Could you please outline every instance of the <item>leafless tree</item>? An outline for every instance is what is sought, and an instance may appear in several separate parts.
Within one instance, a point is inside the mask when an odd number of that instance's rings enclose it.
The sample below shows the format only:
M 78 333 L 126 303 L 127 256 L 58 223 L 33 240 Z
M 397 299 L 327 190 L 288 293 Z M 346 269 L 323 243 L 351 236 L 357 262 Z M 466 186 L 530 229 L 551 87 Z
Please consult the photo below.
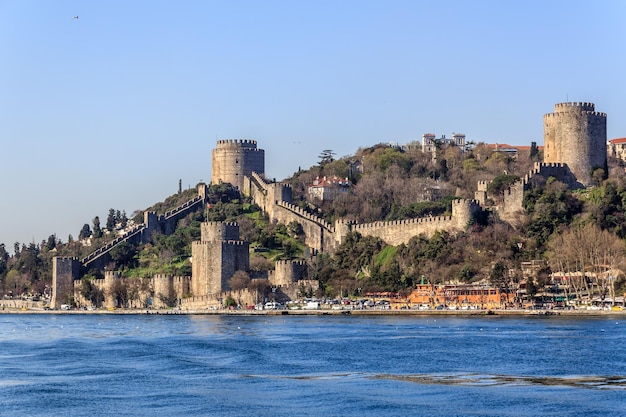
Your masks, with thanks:
M 576 294 L 577 298 L 592 297 L 594 290 L 603 298 L 607 296 L 614 300 L 615 294 L 615 271 L 619 270 L 625 251 L 624 243 L 615 235 L 605 230 L 601 230 L 597 225 L 590 223 L 580 226 L 575 226 L 560 233 L 554 233 L 548 244 L 548 259 L 554 269 L 562 271 L 568 278 L 569 285 Z

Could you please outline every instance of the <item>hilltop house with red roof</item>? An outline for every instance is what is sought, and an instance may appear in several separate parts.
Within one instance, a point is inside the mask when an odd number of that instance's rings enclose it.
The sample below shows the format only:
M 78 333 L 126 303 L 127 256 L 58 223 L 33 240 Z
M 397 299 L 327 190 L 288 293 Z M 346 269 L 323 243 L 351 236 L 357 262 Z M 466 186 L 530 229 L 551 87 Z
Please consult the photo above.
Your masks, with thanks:
M 330 177 L 323 176 L 322 178 L 316 177 L 312 184 L 308 186 L 308 194 L 310 199 L 316 199 L 329 201 L 334 199 L 341 194 L 349 192 L 351 184 L 348 178 L 341 178 L 336 176 Z
M 607 152 L 610 155 L 622 160 L 622 161 L 626 161 L 626 138 L 618 138 L 609 140 Z

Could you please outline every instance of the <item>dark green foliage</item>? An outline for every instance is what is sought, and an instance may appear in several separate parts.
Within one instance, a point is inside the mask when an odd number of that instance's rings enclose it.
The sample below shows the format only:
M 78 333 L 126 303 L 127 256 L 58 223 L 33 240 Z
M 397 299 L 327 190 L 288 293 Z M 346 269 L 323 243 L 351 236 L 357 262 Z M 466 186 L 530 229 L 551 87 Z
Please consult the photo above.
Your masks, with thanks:
M 622 186 L 618 186 L 610 181 L 606 181 L 601 186 L 591 189 L 588 194 L 587 207 L 586 207 L 590 214 L 590 218 L 602 229 L 611 231 L 621 238 L 626 238 L 626 190 Z
M 410 205 L 392 209 L 392 210 L 386 220 L 396 220 L 409 219 L 430 216 L 439 216 L 451 211 L 450 204 L 446 201 L 442 200 L 437 202 L 429 201 L 411 203 Z
M 502 174 L 497 176 L 488 184 L 487 188 L 487 192 L 491 195 L 498 196 L 502 194 L 503 192 L 520 179 L 519 176 L 515 175 Z
M 325 165 L 334 161 L 334 158 L 335 152 L 331 150 L 323 150 L 320 154 L 318 158 L 320 159 L 319 165 L 320 167 L 324 167 Z
M 90 237 L 92 233 L 89 225 L 88 224 L 84 224 L 80 231 L 78 235 L 78 239 L 81 240 L 86 239 Z
M 226 308 L 235 307 L 237 306 L 237 302 L 230 296 L 229 296 L 224 300 L 223 305 Z
M 100 221 L 98 216 L 96 216 L 93 220 L 93 234 L 92 234 L 95 239 L 101 238 L 103 235 L 103 233 L 100 225 Z
M 136 265 L 136 261 L 135 257 L 137 254 L 137 250 L 134 245 L 127 242 L 121 242 L 113 248 L 110 252 L 111 259 L 115 262 L 118 268 L 124 266 L 128 267 L 132 267 Z
M 382 172 L 386 172 L 392 165 L 396 165 L 402 169 L 406 174 L 410 171 L 412 167 L 412 162 L 401 150 L 393 148 L 385 148 L 378 156 L 376 162 L 377 166 Z
M 110 231 L 114 230 L 116 223 L 116 214 L 114 209 L 110 207 L 108 214 L 105 228 L 106 227 L 108 231 Z
M 525 194 L 524 198 L 523 205 L 528 215 L 528 222 L 526 226 L 526 232 L 528 236 L 536 238 L 541 246 L 546 243 L 550 235 L 554 232 L 561 226 L 570 224 L 573 220 L 574 216 L 582 212 L 583 205 L 581 201 L 574 197 L 565 184 L 550 178 L 545 187 L 535 187 Z
M 508 281 L 507 278 L 508 269 L 503 261 L 497 261 L 491 270 L 489 277 L 492 286 L 503 289 L 508 287 L 507 286 Z
M 382 250 L 385 245 L 383 241 L 378 238 L 372 237 L 364 237 L 355 232 L 351 232 L 346 237 L 344 241 L 333 256 L 337 261 L 337 265 L 341 268 L 349 269 L 356 272 L 365 266 L 371 265 L 374 255 Z

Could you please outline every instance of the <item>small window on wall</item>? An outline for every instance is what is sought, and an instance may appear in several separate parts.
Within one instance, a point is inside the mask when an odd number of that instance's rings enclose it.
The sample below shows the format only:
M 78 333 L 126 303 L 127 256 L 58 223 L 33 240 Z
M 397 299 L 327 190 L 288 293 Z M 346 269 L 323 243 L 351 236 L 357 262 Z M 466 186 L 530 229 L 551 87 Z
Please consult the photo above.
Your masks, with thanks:
M 237 158 L 235 162 L 236 162 L 237 165 L 239 162 Z

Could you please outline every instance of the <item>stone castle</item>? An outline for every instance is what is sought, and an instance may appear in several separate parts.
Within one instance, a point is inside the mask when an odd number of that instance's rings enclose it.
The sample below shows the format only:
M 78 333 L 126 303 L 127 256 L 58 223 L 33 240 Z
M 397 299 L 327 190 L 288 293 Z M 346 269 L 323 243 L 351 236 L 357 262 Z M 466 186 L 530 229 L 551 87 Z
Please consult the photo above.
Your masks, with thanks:
M 358 224 L 339 219 L 332 224 L 292 204 L 292 191 L 289 185 L 265 180 L 264 175 L 264 151 L 258 148 L 255 140 L 219 140 L 212 154 L 213 168 L 212 183 L 229 182 L 259 205 L 272 222 L 287 224 L 297 222 L 302 226 L 306 244 L 313 254 L 320 252 L 332 252 L 342 243 L 349 232 L 354 231 L 364 236 L 375 236 L 391 245 L 406 243 L 414 236 L 423 235 L 430 237 L 437 231 L 461 232 L 481 209 L 486 200 L 487 182 L 479 182 L 475 200 L 457 200 L 453 202 L 451 215 L 404 220 Z M 606 114 L 594 112 L 594 105 L 589 103 L 562 103 L 555 106 L 555 112 L 544 116 L 547 163 L 535 164 L 533 170 L 506 192 L 502 203 L 497 209 L 502 219 L 513 224 L 517 223 L 523 214 L 522 203 L 524 193 L 539 178 L 555 177 L 573 188 L 590 184 L 592 168 L 606 167 Z M 204 222 L 201 226 L 201 240 L 192 243 L 192 277 L 155 276 L 142 288 L 155 307 L 164 306 L 159 300 L 166 300 L 176 296 L 178 306 L 183 309 L 196 310 L 219 306 L 223 299 L 233 294 L 227 282 L 238 271 L 249 272 L 249 243 L 240 239 L 237 223 Z M 197 197 L 162 216 L 148 212 L 144 213 L 144 223 L 83 259 L 71 258 L 55 258 L 53 264 L 53 295 L 51 307 L 58 308 L 61 303 L 72 296 L 78 300 L 77 290 L 83 272 L 92 268 L 105 269 L 110 250 L 122 241 L 136 242 L 149 240 L 154 230 L 167 234 L 173 233 L 177 221 L 192 211 L 202 209 L 206 206 L 207 185 L 199 184 Z M 308 265 L 306 261 L 278 261 L 267 277 L 273 291 L 287 299 L 297 297 L 297 288 L 317 289 L 318 283 L 308 279 Z M 104 279 L 94 283 L 108 295 L 116 280 L 122 279 L 117 272 L 107 271 Z M 236 297 L 244 304 L 254 304 L 257 300 L 250 291 L 238 291 Z M 109 297 L 103 302 L 106 307 L 113 307 L 116 302 Z

